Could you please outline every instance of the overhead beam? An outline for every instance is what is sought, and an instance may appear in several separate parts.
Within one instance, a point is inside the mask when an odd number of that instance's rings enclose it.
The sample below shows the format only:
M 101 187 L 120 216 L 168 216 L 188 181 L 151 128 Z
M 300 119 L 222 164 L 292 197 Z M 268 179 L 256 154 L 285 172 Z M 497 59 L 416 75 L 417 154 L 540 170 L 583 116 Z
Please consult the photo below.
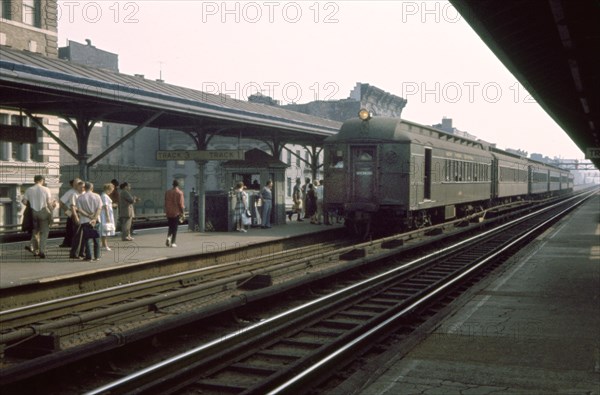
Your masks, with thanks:
M 78 159 L 78 154 L 74 151 L 67 145 L 61 140 L 41 122 L 28 111 L 26 110 L 23 112 L 39 127 L 47 134 L 58 144 L 70 154 L 73 158 Z
M 164 114 L 164 111 L 158 111 L 140 125 L 139 125 L 132 130 L 126 135 L 124 136 L 87 164 L 91 167 L 101 160 L 118 147 L 125 141 L 132 137 L 139 131 L 151 123 L 163 114 Z

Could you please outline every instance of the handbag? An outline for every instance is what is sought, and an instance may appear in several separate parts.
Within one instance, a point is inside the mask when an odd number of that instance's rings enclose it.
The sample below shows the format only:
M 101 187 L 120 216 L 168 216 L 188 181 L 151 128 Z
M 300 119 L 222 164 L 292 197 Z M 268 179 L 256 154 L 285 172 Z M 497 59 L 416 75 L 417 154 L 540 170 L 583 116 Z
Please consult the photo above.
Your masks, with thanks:
M 249 211 L 250 210 L 246 210 L 243 214 L 241 219 L 242 221 L 242 225 L 251 225 L 252 220 L 250 215 L 248 215 Z
M 109 223 L 104 223 L 102 224 L 103 232 L 106 233 L 115 231 L 115 224 L 111 222 L 107 222 Z
M 252 216 L 251 211 L 248 209 L 246 209 L 244 213 L 246 217 L 251 218 Z

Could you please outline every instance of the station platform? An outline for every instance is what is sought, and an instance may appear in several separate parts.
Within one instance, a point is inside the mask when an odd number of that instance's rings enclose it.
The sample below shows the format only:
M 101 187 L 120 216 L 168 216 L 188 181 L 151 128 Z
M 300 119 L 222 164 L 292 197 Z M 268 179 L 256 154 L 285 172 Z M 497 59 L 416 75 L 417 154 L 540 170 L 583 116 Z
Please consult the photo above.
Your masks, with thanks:
M 235 232 L 196 232 L 188 231 L 188 225 L 181 225 L 178 230 L 176 248 L 166 247 L 167 227 L 135 230 L 134 241 L 121 241 L 119 235 L 107 239 L 111 251 L 101 250 L 102 256 L 99 261 L 83 261 L 69 259 L 69 248 L 58 248 L 64 238 L 48 239 L 47 254 L 45 260 L 35 257 L 25 249 L 29 242 L 6 243 L 0 246 L 0 288 L 12 287 L 26 284 L 46 282 L 60 277 L 134 264 L 139 265 L 146 261 L 155 261 L 160 259 L 227 250 L 284 238 L 334 229 L 342 225 L 337 224 L 330 226 L 310 224 L 309 219 L 302 222 L 290 221 L 284 225 L 273 225 L 271 229 L 249 228 L 247 233 Z
M 398 394 L 600 394 L 600 194 L 597 194 L 541 235 L 502 268 L 502 272 L 483 282 L 475 292 L 463 300 L 460 307 L 426 332 L 423 340 L 410 350 L 392 347 L 374 361 L 369 363 L 330 393 L 371 395 Z

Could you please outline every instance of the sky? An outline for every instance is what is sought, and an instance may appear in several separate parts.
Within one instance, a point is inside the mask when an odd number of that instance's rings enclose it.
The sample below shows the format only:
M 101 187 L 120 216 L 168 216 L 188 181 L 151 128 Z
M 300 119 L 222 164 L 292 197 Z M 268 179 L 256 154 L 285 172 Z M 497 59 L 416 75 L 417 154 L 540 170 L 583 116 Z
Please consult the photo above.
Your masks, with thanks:
M 284 104 L 347 98 L 357 82 L 367 83 L 408 100 L 401 118 L 426 125 L 439 124 L 443 117 L 452 118 L 454 127 L 470 133 L 503 149 L 510 148 L 566 159 L 583 159 L 584 155 L 565 133 L 541 108 L 486 46 L 447 1 L 167 1 L 151 0 L 125 1 L 103 0 L 90 1 L 62 0 L 58 2 L 59 12 L 58 34 L 60 47 L 67 45 L 67 40 L 85 43 L 88 38 L 96 48 L 119 54 L 119 71 L 126 74 L 142 74 L 149 79 L 161 78 L 168 83 L 213 93 L 222 93 L 243 100 L 259 90 Z

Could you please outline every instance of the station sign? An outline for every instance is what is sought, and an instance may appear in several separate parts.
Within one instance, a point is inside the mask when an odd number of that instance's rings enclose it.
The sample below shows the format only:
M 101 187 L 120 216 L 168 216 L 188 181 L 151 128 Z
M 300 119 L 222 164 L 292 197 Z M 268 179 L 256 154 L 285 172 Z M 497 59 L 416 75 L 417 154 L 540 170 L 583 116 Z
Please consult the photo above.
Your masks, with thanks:
M 0 124 L 0 140 L 9 142 L 18 143 L 22 143 L 35 144 L 37 141 L 37 129 L 34 127 L 30 127 L 14 125 L 10 125 Z
M 177 161 L 196 160 L 214 160 L 218 161 L 239 160 L 245 160 L 245 150 L 164 150 L 162 151 L 156 151 L 156 160 L 166 161 L 171 160 Z

